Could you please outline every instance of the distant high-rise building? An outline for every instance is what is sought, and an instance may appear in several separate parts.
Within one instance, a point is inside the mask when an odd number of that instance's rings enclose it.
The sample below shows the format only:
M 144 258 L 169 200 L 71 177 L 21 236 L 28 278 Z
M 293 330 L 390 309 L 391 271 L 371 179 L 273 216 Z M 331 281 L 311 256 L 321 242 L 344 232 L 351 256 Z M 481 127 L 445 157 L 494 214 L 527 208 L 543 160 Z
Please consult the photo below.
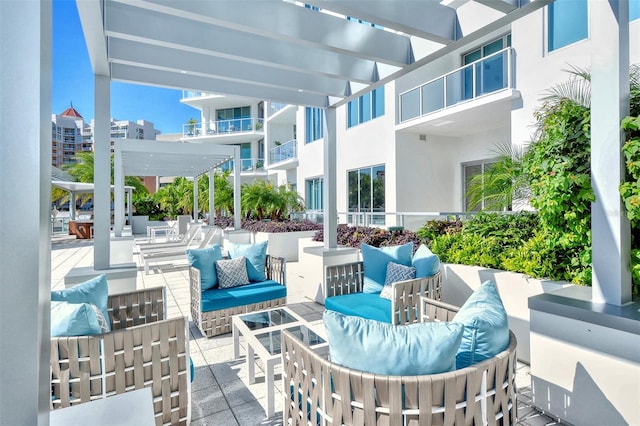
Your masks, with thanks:
M 63 113 L 52 115 L 52 166 L 61 168 L 65 165 L 75 163 L 75 155 L 79 152 L 88 152 L 93 151 L 93 133 L 94 121 L 87 123 L 79 112 L 71 105 Z M 160 131 L 155 129 L 153 123 L 145 120 L 132 121 L 111 119 L 110 142 L 112 154 L 115 139 L 140 139 L 155 140 Z

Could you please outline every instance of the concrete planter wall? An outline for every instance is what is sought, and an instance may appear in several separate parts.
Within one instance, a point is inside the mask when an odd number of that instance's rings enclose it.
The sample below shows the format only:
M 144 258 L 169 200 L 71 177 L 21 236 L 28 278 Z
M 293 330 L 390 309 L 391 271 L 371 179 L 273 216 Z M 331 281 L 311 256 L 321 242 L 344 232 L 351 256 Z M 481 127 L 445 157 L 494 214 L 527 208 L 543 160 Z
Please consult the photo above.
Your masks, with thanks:
M 253 238 L 254 242 L 259 242 L 268 241 L 268 248 L 267 250 L 269 255 L 285 258 L 287 262 L 298 261 L 298 255 L 299 239 L 310 239 L 315 235 L 316 231 L 298 231 L 296 232 L 268 233 L 269 232 L 255 232 Z
M 143 215 L 138 216 L 132 216 L 132 221 L 131 226 L 133 234 L 142 234 L 147 235 L 147 226 L 159 226 L 167 224 L 163 221 L 150 221 L 149 216 Z
M 530 363 L 530 313 L 528 305 L 528 298 L 535 295 L 552 292 L 573 285 L 567 283 L 536 279 L 529 277 L 524 274 L 475 266 L 452 264 L 443 264 L 443 301 L 460 307 L 480 284 L 488 280 L 495 282 L 509 317 L 509 324 L 518 340 L 518 347 L 517 351 L 518 359 L 526 363 Z

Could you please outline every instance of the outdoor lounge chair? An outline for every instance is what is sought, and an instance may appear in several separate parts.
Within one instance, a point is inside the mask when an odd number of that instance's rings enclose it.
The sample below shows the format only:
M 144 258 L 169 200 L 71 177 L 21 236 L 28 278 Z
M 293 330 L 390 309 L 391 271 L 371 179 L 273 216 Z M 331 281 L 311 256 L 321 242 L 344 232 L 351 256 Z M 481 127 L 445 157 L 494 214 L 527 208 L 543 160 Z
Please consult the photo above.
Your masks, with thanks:
M 107 309 L 112 332 L 102 334 L 72 337 L 51 337 L 51 396 L 50 409 L 54 410 L 124 393 L 145 387 L 152 389 L 156 425 L 169 424 L 187 425 L 190 419 L 190 376 L 188 319 L 184 317 L 166 319 L 166 299 L 164 286 L 109 296 Z M 90 419 L 85 419 L 86 424 L 91 423 Z
M 145 239 L 142 241 L 137 241 L 136 244 L 140 251 L 151 249 L 159 249 L 173 247 L 185 247 L 189 245 L 193 244 L 193 242 L 198 236 L 202 226 L 201 224 L 193 224 L 182 237 L 180 241 L 168 242 L 161 242 L 155 243 L 149 242 Z

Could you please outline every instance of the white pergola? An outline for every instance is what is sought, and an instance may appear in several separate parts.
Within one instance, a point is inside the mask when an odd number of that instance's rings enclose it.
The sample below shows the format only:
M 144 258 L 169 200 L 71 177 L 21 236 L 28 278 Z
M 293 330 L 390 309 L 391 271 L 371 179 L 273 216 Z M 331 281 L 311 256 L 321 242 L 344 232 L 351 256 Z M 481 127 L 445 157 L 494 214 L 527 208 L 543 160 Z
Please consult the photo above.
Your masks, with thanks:
M 69 205 L 69 210 L 70 220 L 74 220 L 76 215 L 75 208 L 76 210 L 76 195 L 81 194 L 93 194 L 94 190 L 94 184 L 90 183 L 70 181 L 52 180 L 51 183 L 52 186 L 63 190 L 69 192 L 70 196 Z M 126 194 L 127 202 L 127 212 L 123 212 L 123 216 L 125 214 L 131 215 L 132 193 L 135 187 L 122 185 L 117 189 L 123 191 L 123 199 Z M 112 184 L 110 188 L 112 192 L 116 189 Z M 124 206 L 124 202 L 120 205 Z M 128 221 L 131 221 L 130 216 Z
M 94 268 L 109 269 L 110 81 L 119 81 L 255 98 L 325 108 L 324 169 L 324 231 L 326 251 L 336 248 L 336 108 L 376 87 L 392 81 L 519 18 L 548 4 L 552 0 L 445 0 L 441 1 L 343 0 L 305 0 L 306 5 L 323 9 L 318 12 L 294 1 L 266 0 L 223 0 L 201 1 L 171 0 L 77 0 L 77 4 L 95 76 L 95 137 Z M 49 312 L 51 276 L 50 228 L 51 124 L 51 1 L 0 1 L 0 138 L 0 200 L 0 394 L 0 424 L 48 424 L 49 394 Z M 592 128 L 593 184 L 597 198 L 593 210 L 593 300 L 621 306 L 630 300 L 629 257 L 629 226 L 623 213 L 617 187 L 625 173 L 619 149 L 623 136 L 619 128 L 620 118 L 628 113 L 628 69 L 629 63 L 628 2 L 623 0 L 590 0 L 592 52 Z M 469 3 L 486 9 L 487 20 L 478 21 L 474 31 L 463 35 L 458 24 L 458 9 Z M 379 24 L 385 31 L 345 20 L 346 16 Z M 140 174 L 124 166 L 115 184 L 122 186 L 124 174 Z M 135 153 L 122 150 L 123 164 L 130 164 L 124 157 Z

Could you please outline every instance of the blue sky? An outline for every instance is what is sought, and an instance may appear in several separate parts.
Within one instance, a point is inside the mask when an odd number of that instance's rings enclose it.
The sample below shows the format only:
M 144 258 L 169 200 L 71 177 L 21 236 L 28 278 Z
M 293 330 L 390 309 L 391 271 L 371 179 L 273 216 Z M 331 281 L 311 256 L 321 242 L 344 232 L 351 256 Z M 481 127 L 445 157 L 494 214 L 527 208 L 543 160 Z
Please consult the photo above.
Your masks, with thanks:
M 94 100 L 93 73 L 76 7 L 75 0 L 53 0 L 53 74 L 52 113 L 61 113 L 73 102 L 74 108 L 89 122 L 94 116 Z M 111 82 L 111 117 L 118 119 L 135 121 L 141 119 L 153 122 L 155 127 L 163 133 L 181 133 L 183 124 L 191 118 L 200 119 L 199 111 L 179 102 L 182 96 L 181 91 L 117 82 Z

